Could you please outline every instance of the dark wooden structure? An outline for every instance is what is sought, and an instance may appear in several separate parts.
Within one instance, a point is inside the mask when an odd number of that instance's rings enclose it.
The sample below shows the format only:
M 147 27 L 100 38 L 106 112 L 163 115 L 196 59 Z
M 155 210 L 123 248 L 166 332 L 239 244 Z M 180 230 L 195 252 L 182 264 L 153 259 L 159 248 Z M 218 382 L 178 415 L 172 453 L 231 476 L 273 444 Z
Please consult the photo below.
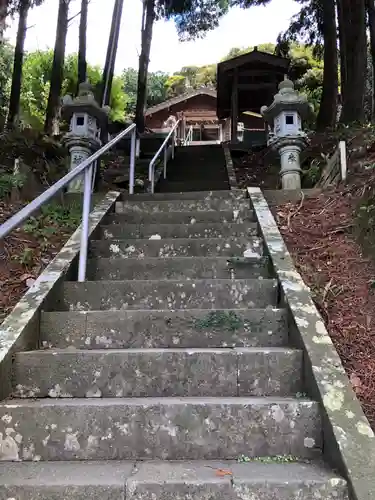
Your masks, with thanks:
M 216 90 L 211 88 L 203 87 L 198 89 L 192 89 L 185 93 L 170 99 L 147 109 L 145 115 L 146 127 L 155 132 L 162 132 L 168 130 L 167 122 L 170 117 L 181 118 L 183 122 L 182 126 L 183 134 L 188 127 L 193 126 L 193 139 L 197 141 L 221 140 L 222 131 L 225 126 L 225 120 L 219 120 L 217 116 L 217 106 L 216 102 L 217 98 Z
M 290 60 L 282 57 L 259 51 L 255 48 L 252 52 L 219 63 L 217 69 L 217 115 L 220 120 L 231 119 L 231 142 L 236 142 L 238 121 L 245 121 L 241 115 L 244 111 L 249 111 L 259 113 L 261 106 L 270 104 L 278 90 L 278 85 L 284 78 L 288 71 Z

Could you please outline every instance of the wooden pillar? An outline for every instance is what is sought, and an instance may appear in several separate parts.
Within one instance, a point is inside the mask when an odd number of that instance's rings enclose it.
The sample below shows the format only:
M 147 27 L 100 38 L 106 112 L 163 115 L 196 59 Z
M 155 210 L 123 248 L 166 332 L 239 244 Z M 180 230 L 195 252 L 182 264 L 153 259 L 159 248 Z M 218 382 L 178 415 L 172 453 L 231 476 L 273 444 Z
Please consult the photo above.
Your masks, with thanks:
M 237 136 L 238 114 L 238 70 L 236 67 L 234 70 L 232 84 L 231 108 L 231 143 L 237 143 Z

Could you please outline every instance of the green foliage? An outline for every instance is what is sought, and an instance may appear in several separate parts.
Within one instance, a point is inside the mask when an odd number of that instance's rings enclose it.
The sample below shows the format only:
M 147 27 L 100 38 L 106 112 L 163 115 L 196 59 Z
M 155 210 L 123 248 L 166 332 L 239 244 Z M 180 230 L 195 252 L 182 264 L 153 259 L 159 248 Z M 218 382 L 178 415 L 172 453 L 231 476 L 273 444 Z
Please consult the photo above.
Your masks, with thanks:
M 7 42 L 0 43 L 0 127 L 3 125 L 7 111 L 9 103 L 10 89 L 11 82 L 13 61 L 14 53 L 13 47 Z
M 183 67 L 180 71 L 175 73 L 171 78 L 175 78 L 175 83 L 177 80 L 177 76 L 179 79 L 179 85 L 181 92 L 178 91 L 178 85 L 176 95 L 181 93 L 190 88 L 195 89 L 203 86 L 210 87 L 214 87 L 216 84 L 216 64 L 211 64 L 200 67 L 196 66 Z M 170 85 L 170 78 L 166 85 Z M 181 76 L 184 80 L 183 84 Z
M 36 180 L 43 186 L 47 186 L 54 182 L 66 173 L 66 160 L 67 152 L 65 148 L 54 139 L 32 129 L 7 131 L 0 135 L 0 164 L 5 167 L 6 173 L 12 174 L 14 167 L 14 160 L 19 157 L 23 163 L 29 166 L 35 176 Z
M 48 99 L 49 89 L 49 76 L 52 68 L 53 54 L 52 50 L 39 51 L 28 53 L 24 59 L 23 66 L 23 72 L 21 96 L 20 107 L 20 122 L 25 125 L 37 130 L 42 130 L 44 123 L 45 113 Z
M 182 75 L 172 75 L 167 80 L 165 85 L 167 89 L 167 95 L 168 97 L 172 97 L 183 94 L 187 90 L 186 83 L 186 78 Z
M 0 199 L 4 199 L 10 196 L 14 188 L 21 188 L 25 185 L 26 178 L 23 174 L 17 174 L 5 173 L 0 175 Z
M 149 107 L 161 103 L 167 99 L 167 89 L 165 84 L 169 77 L 169 75 L 162 72 L 148 73 L 148 85 L 147 106 Z M 137 77 L 138 73 L 136 69 L 132 68 L 128 68 L 123 71 L 121 79 L 123 83 L 123 90 L 126 94 L 125 113 L 127 117 L 134 117 L 137 95 Z
M 53 51 L 51 50 L 28 52 L 24 58 L 22 87 L 20 105 L 20 121 L 22 125 L 38 130 L 43 129 L 50 85 L 50 77 L 53 59 Z M 110 103 L 111 109 L 110 116 L 113 120 L 124 121 L 127 97 L 123 90 L 122 78 L 118 77 L 114 77 L 112 88 Z M 64 78 L 62 88 L 62 95 L 69 94 L 76 95 L 78 78 L 77 59 L 77 54 L 72 54 L 66 57 L 64 67 Z M 101 81 L 101 76 L 102 72 L 100 67 L 88 65 L 87 70 L 87 77 L 91 84 L 98 89 Z M 0 74 L 0 92 L 10 86 L 11 72 L 7 72 L 5 79 L 6 81 L 1 80 L 3 74 Z
M 221 18 L 228 12 L 230 1 L 228 0 L 159 0 L 158 4 L 160 15 L 168 20 L 173 18 L 180 40 L 189 40 L 201 38 L 209 31 L 217 27 Z
M 312 188 L 316 185 L 320 178 L 324 164 L 323 160 L 314 159 L 310 165 L 307 169 L 302 171 L 302 184 L 305 189 Z
M 166 82 L 168 78 L 168 74 L 157 71 L 159 72 L 150 73 L 148 76 L 148 87 L 147 106 L 153 106 L 162 102 L 167 98 Z
M 12 259 L 16 261 L 20 264 L 26 267 L 29 267 L 33 265 L 34 261 L 34 252 L 32 248 L 26 247 L 25 247 L 20 254 L 14 255 L 13 254 Z
M 39 216 L 30 217 L 29 219 L 23 227 L 23 230 L 27 233 L 32 234 L 40 243 L 44 245 L 44 248 L 48 247 L 49 239 L 62 231 L 71 230 L 75 229 L 79 225 L 81 218 L 81 204 L 76 202 L 62 204 L 55 202 L 41 207 L 41 212 Z

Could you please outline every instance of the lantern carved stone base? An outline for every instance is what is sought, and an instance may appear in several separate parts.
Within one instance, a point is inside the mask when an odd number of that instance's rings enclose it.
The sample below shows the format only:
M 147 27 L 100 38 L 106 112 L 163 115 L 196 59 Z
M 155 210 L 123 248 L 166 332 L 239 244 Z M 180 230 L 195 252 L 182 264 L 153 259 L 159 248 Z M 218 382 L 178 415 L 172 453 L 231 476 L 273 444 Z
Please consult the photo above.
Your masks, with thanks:
M 64 145 L 68 148 L 70 155 L 70 171 L 76 167 L 94 153 L 100 146 L 100 141 L 89 137 L 75 136 L 68 134 L 63 138 Z M 70 183 L 68 187 L 68 192 L 71 193 L 83 192 L 83 185 L 84 173 Z
M 282 189 L 287 190 L 295 190 L 301 189 L 301 175 L 300 154 L 303 149 L 307 146 L 308 142 L 307 138 L 300 136 L 289 136 L 276 140 L 272 144 L 272 149 L 276 150 L 280 156 L 281 166 L 280 174 L 282 183 Z

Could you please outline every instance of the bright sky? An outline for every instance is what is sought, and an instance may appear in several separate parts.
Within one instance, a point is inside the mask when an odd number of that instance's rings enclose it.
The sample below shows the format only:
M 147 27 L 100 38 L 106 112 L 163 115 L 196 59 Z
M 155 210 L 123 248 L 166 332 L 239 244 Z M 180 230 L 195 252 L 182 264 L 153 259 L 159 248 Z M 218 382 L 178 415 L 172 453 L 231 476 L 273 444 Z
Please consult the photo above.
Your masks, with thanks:
M 268 42 L 275 42 L 279 32 L 287 28 L 291 17 L 300 9 L 295 0 L 274 0 L 266 7 L 254 7 L 248 10 L 232 9 L 222 21 L 217 29 L 209 33 L 202 41 L 179 43 L 173 22 L 159 22 L 155 24 L 151 52 L 150 71 L 174 72 L 187 65 L 202 65 L 218 62 L 233 47 L 246 47 Z M 120 73 L 126 67 L 138 67 L 138 57 L 140 44 L 141 0 L 125 0 L 124 5 L 120 37 L 116 63 L 116 73 Z M 105 58 L 114 0 L 90 0 L 87 39 L 87 58 L 90 63 L 103 66 Z M 53 48 L 56 28 L 58 0 L 46 0 L 42 6 L 34 9 L 29 15 L 28 23 L 29 28 L 26 40 L 26 50 Z M 79 21 L 77 17 L 70 25 L 67 41 L 67 53 L 78 52 L 78 27 Z M 14 44 L 17 25 L 16 19 L 8 30 L 6 35 Z M 73 0 L 71 6 L 71 16 L 79 11 L 80 0 Z

